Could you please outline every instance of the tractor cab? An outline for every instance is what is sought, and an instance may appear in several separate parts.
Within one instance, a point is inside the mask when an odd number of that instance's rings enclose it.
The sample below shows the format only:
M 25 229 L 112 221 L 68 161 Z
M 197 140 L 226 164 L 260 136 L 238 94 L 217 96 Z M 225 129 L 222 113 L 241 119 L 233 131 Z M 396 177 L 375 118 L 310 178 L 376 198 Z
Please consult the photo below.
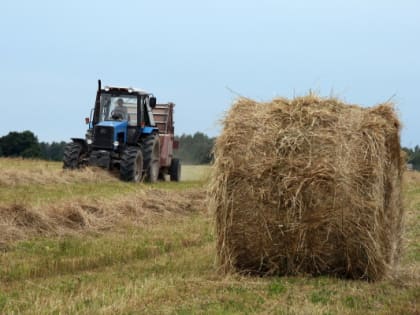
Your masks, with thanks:
M 99 98 L 99 103 L 97 99 L 95 107 L 99 104 L 99 108 L 95 108 L 95 115 L 93 120 L 93 124 L 105 121 L 122 120 L 127 121 L 129 126 L 137 126 L 142 124 L 146 125 L 154 125 L 154 121 L 153 116 L 148 115 L 156 104 L 156 100 L 152 95 L 144 91 L 128 88 L 117 88 L 105 87 L 105 89 L 100 91 Z
M 89 125 L 88 135 L 90 135 L 90 143 L 94 149 L 100 149 L 111 150 L 109 149 L 122 150 L 127 145 L 136 145 L 142 135 L 158 132 L 151 109 L 156 106 L 156 98 L 151 94 L 145 91 L 131 88 L 111 87 L 106 87 L 102 88 L 99 80 L 98 88 L 93 116 Z

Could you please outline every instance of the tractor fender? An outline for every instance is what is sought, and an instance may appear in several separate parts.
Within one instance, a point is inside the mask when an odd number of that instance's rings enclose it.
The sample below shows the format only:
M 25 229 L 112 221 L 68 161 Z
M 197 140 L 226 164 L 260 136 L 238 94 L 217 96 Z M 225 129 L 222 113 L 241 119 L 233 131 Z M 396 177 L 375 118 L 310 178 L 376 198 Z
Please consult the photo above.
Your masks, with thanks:
M 146 126 L 148 127 L 143 127 L 141 133 L 144 134 L 148 135 L 153 133 L 157 133 L 158 131 L 159 130 L 155 127 Z
M 82 147 L 82 152 L 87 152 L 88 150 L 88 145 L 85 139 L 79 138 L 71 138 L 71 140 L 75 143 L 77 143 L 81 145 Z

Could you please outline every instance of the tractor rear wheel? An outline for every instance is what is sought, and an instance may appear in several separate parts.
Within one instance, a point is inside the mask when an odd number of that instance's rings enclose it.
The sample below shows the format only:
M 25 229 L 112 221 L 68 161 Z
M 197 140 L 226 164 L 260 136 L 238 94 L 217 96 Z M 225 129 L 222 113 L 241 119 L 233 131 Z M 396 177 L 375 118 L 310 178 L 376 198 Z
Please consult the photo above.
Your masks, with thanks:
M 175 158 L 174 160 L 173 158 L 169 169 L 170 180 L 173 181 L 179 182 L 181 178 L 181 165 L 180 160 Z
M 120 165 L 120 176 L 121 180 L 126 181 L 139 182 L 142 180 L 143 166 L 143 155 L 141 149 L 137 147 L 127 147 L 122 154 Z
M 159 135 L 153 134 L 142 139 L 141 145 L 143 153 L 144 161 L 144 168 L 145 180 L 149 182 L 153 183 L 157 181 L 159 177 L 160 165 L 160 148 Z
M 78 143 L 73 142 L 66 144 L 66 145 L 64 149 L 63 160 L 63 168 L 68 169 L 76 169 L 80 167 L 80 158 L 82 151 L 82 146 Z

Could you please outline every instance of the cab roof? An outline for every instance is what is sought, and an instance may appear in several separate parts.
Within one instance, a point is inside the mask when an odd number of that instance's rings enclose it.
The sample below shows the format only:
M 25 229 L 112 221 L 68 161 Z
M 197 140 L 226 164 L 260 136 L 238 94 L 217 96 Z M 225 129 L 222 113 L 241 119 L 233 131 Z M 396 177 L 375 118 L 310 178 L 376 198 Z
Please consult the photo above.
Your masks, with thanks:
M 153 94 L 141 89 L 130 87 L 122 87 L 110 86 L 106 86 L 100 91 L 107 92 L 112 92 L 123 93 L 141 95 L 153 95 Z

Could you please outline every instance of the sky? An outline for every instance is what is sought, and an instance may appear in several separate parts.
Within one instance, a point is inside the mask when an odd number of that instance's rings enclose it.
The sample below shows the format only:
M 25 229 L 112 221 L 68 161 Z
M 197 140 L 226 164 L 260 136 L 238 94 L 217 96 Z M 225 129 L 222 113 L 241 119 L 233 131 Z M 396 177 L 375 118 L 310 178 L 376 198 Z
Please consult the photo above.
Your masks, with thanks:
M 202 132 L 215 137 L 221 130 L 220 121 L 238 95 L 266 101 L 278 96 L 291 97 L 306 94 L 310 89 L 324 96 L 336 95 L 347 102 L 370 106 L 392 99 L 395 103 L 403 124 L 402 145 L 412 147 L 420 143 L 420 96 L 420 0 L 372 0 L 368 1 L 306 0 L 285 1 L 277 0 L 230 0 L 196 1 L 189 0 L 167 1 L 160 0 L 148 1 L 139 0 L 97 1 L 1 0 L 0 5 L 0 92 L 1 98 L 0 137 L 11 131 L 32 130 L 40 141 L 69 141 L 71 137 L 84 137 L 87 126 L 84 121 L 94 104 L 98 78 L 106 85 L 130 86 L 144 89 L 154 94 L 160 102 L 175 102 L 175 130 L 177 134 Z

